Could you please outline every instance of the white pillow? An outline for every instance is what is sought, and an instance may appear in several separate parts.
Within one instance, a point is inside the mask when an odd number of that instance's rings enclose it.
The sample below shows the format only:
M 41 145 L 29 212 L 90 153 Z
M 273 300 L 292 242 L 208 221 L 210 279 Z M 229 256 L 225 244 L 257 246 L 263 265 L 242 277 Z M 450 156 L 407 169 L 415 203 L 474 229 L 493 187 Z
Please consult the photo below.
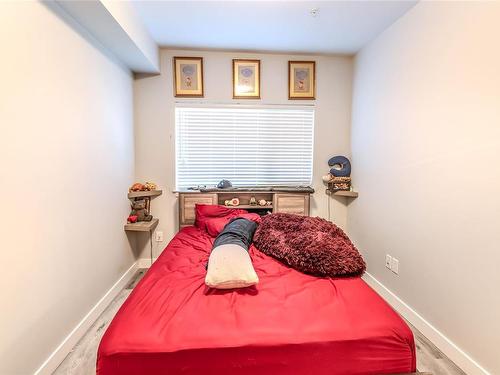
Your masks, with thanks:
M 259 280 L 257 275 L 254 269 L 249 255 L 247 250 L 240 246 L 235 244 L 224 244 L 213 249 L 209 257 L 208 268 L 205 280 L 206 285 L 212 288 L 223 289 L 242 288 L 257 284 Z

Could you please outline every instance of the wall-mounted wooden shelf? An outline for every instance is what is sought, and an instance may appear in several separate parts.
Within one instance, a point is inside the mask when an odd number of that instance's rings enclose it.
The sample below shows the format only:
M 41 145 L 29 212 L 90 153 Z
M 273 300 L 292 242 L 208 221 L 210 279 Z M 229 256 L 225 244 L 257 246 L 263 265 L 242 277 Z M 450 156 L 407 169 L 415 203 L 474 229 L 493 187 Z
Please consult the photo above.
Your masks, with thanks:
M 335 191 L 337 192 L 333 192 L 332 195 L 339 196 L 343 196 L 353 198 L 357 198 L 359 194 L 357 193 L 359 192 L 351 191 Z
M 233 209 L 271 209 L 274 207 L 271 205 L 267 205 L 263 206 L 259 205 L 240 205 L 236 206 L 225 206 L 225 207 Z
M 128 193 L 128 197 L 129 199 L 143 197 L 154 197 L 158 196 L 162 194 L 162 190 L 153 190 L 151 191 L 144 191 L 130 192 Z
M 149 232 L 153 231 L 156 227 L 158 225 L 159 219 L 155 218 L 154 217 L 151 221 L 147 222 L 128 223 L 124 225 L 125 232 L 126 231 L 132 231 Z

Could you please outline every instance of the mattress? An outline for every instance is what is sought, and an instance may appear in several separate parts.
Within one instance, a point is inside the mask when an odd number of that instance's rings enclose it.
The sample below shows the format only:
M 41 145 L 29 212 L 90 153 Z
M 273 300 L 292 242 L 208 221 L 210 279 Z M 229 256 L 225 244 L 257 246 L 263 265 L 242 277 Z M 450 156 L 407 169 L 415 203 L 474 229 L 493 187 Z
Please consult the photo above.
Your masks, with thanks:
M 414 372 L 416 364 L 414 339 L 411 331 L 401 318 L 360 278 L 341 279 L 319 278 L 300 273 L 261 253 L 252 246 L 249 251 L 260 282 L 257 286 L 238 290 L 214 290 L 204 286 L 206 267 L 213 240 L 208 234 L 194 227 L 186 227 L 178 233 L 127 299 L 109 326 L 99 346 L 97 364 L 97 375 L 184 374 L 256 374 L 260 375 L 301 374 L 381 374 Z

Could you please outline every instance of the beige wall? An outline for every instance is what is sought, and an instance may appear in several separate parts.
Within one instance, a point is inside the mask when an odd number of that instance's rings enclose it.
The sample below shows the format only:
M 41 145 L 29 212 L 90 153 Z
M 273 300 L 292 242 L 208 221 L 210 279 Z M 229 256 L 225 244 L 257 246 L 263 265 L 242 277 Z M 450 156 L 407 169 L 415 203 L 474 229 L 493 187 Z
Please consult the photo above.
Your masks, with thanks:
M 3 203 L 3 217 L 0 225 L 2 268 L 2 281 L 0 285 L 0 374 L 30 374 L 38 368 L 103 295 L 134 262 L 134 256 L 122 226 L 130 208 L 124 194 L 133 179 L 134 170 L 132 80 L 130 73 L 104 55 L 82 32 L 76 32 L 69 19 L 63 19 L 40 2 L 0 2 L 0 44 L 3 52 L 0 61 L 0 192 Z
M 164 190 L 164 194 L 154 200 L 152 206 L 153 214 L 160 219 L 158 230 L 165 231 L 165 242 L 155 244 L 155 258 L 177 231 L 177 213 L 176 196 L 172 192 L 175 187 L 174 154 L 175 133 L 174 112 L 176 99 L 173 95 L 172 56 L 204 56 L 205 98 L 194 100 L 210 103 L 226 103 L 239 102 L 232 99 L 232 58 L 261 58 L 261 94 L 262 100 L 257 101 L 249 100 L 240 102 L 253 104 L 257 103 L 276 104 L 289 103 L 304 104 L 304 101 L 291 101 L 287 99 L 288 60 L 315 60 L 317 64 L 317 100 L 312 102 L 316 107 L 313 184 L 316 191 L 311 201 L 312 215 L 327 217 L 327 198 L 321 176 L 328 171 L 327 160 L 335 154 L 349 155 L 350 146 L 349 140 L 351 104 L 352 59 L 348 57 L 296 56 L 273 54 L 253 54 L 232 52 L 182 51 L 161 50 L 161 74 L 157 76 L 144 76 L 136 77 L 134 86 L 136 150 L 136 179 L 140 181 L 151 180 L 159 184 Z M 331 218 L 343 228 L 346 224 L 346 198 L 331 198 Z M 139 245 L 143 250 L 142 257 L 149 257 L 149 246 L 146 242 L 148 236 L 144 236 Z M 191 100 L 177 98 L 177 101 L 188 102 Z
M 446 336 L 493 374 L 500 373 L 499 347 L 500 343 L 500 273 L 498 269 L 500 261 L 500 167 L 500 49 L 498 45 L 500 33 L 500 3 L 421 2 L 358 54 L 355 65 L 352 136 L 352 149 L 355 180 L 361 196 L 350 205 L 348 226 L 351 237 L 363 252 L 368 264 L 368 271 L 406 302 Z M 383 266 L 386 252 L 399 258 L 400 275 L 396 276 Z M 477 368 L 464 369 L 477 374 Z

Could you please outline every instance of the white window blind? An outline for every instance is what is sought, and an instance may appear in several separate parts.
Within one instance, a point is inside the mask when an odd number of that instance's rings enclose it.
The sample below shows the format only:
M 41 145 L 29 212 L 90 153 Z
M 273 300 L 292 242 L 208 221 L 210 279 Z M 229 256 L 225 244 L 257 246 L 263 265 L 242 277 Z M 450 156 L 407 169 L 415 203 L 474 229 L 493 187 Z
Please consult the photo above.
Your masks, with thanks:
M 230 180 L 234 186 L 259 186 L 310 185 L 312 177 L 313 133 L 314 129 L 314 107 L 295 107 L 291 108 L 263 106 L 253 107 L 237 107 L 205 105 L 201 106 L 176 106 L 176 181 L 177 189 L 200 185 L 214 186 L 222 179 Z

